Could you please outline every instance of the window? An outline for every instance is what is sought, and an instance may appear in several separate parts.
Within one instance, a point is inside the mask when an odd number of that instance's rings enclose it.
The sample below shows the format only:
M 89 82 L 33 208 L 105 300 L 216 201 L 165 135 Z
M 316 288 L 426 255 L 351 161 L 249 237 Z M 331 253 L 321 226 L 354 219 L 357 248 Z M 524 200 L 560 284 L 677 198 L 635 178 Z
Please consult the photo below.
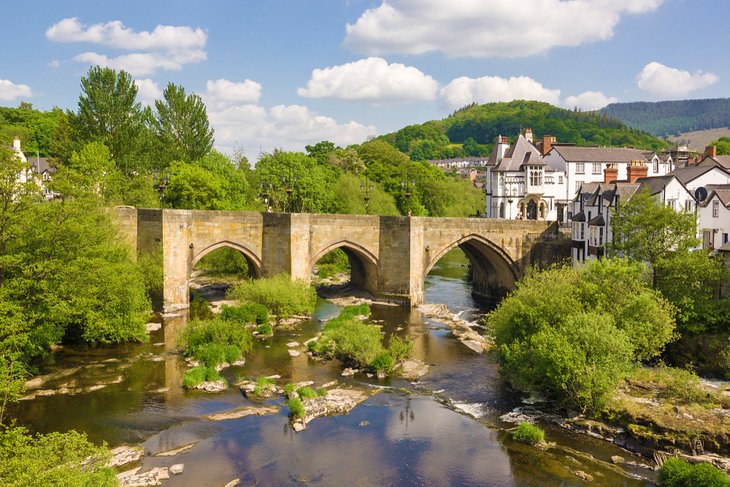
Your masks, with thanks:
M 585 231 L 585 223 L 579 223 L 579 233 L 578 231 L 579 240 L 584 240 L 585 238 L 584 229 Z
M 712 211 L 713 213 L 713 218 L 718 218 L 719 216 L 719 202 L 720 201 L 717 200 L 713 201 L 713 207 Z
M 723 245 L 727 243 L 728 243 L 728 233 L 723 233 L 722 236 L 722 241 Z
M 563 184 L 563 177 L 564 176 L 560 175 L 558 177 L 558 184 Z
M 594 162 L 592 165 L 592 170 L 593 174 L 601 174 L 601 164 L 597 162 Z
M 576 163 L 576 174 L 584 174 L 585 172 L 585 170 L 584 163 L 580 162 L 581 163 Z
M 659 172 L 659 162 L 658 158 L 655 157 L 653 161 L 653 171 L 655 174 Z
M 575 183 L 575 192 L 579 191 L 581 186 L 583 182 L 584 181 L 576 180 Z
M 674 199 L 670 199 L 668 200 L 667 201 L 667 206 L 673 210 L 676 210 L 676 200 Z
M 686 200 L 685 203 L 685 208 L 684 208 L 686 212 L 689 212 L 693 211 L 692 208 L 692 201 L 690 200 Z
M 601 246 L 603 245 L 604 229 L 603 227 L 599 227 L 598 230 L 599 230 L 598 237 L 598 245 Z
M 529 168 L 529 184 L 532 186 L 542 186 L 542 170 L 539 168 Z

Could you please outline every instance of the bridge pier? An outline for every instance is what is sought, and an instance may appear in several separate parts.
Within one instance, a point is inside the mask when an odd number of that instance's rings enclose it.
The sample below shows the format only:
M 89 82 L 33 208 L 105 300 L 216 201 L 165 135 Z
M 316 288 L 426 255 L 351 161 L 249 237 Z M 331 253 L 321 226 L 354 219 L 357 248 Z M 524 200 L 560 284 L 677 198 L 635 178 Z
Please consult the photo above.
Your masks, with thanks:
M 139 254 L 157 250 L 161 251 L 164 271 L 163 299 L 165 313 L 189 307 L 189 278 L 195 264 L 209 252 L 222 247 L 234 248 L 245 256 L 255 275 L 271 276 L 286 273 L 297 279 L 309 281 L 316 261 L 334 248 L 343 248 L 351 263 L 353 284 L 370 292 L 378 298 L 412 306 L 422 304 L 424 297 L 424 279 L 435 263 L 447 252 L 457 246 L 464 250 L 474 270 L 474 293 L 496 297 L 510 290 L 530 265 L 545 265 L 565 259 L 569 254 L 570 239 L 561 237 L 555 224 L 535 221 L 517 221 L 471 218 L 384 217 L 363 215 L 337 215 L 141 209 L 117 208 L 121 228 Z

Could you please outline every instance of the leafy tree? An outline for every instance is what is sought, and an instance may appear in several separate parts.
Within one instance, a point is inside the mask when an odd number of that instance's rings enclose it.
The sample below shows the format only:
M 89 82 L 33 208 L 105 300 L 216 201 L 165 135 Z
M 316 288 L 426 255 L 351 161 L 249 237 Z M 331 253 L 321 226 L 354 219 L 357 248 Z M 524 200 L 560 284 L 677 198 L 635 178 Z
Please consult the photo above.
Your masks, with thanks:
M 330 155 L 338 149 L 338 148 L 333 142 L 329 141 L 321 141 L 314 145 L 306 145 L 305 148 L 307 155 L 316 159 L 317 159 L 320 164 L 325 164 L 328 162 Z
M 90 68 L 86 76 L 81 79 L 82 92 L 79 98 L 77 114 L 68 114 L 74 126 L 74 135 L 80 145 L 94 141 L 100 142 L 109 148 L 112 157 L 126 175 L 142 169 L 145 165 L 141 151 L 144 141 L 143 111 L 140 103 L 136 101 L 137 89 L 131 76 L 125 70 L 118 71 L 105 67 L 95 66 Z
M 162 148 L 163 156 L 166 161 L 178 160 L 188 162 L 192 162 L 202 158 L 211 152 L 213 144 L 213 131 L 209 126 L 209 122 L 205 105 L 199 96 L 195 94 L 186 94 L 184 87 L 169 83 L 163 93 L 163 99 L 155 101 L 156 112 L 153 121 L 153 129 Z
M 657 263 L 673 252 L 685 252 L 697 246 L 699 242 L 696 236 L 696 215 L 688 212 L 676 212 L 671 208 L 662 204 L 646 189 L 642 189 L 628 201 L 620 204 L 618 211 L 613 215 L 611 222 L 613 241 L 609 249 L 609 253 L 623 255 L 631 259 L 648 263 L 652 270 L 652 287 L 657 289 L 658 275 Z
M 710 145 L 716 145 L 717 155 L 730 155 L 730 137 L 724 136 L 710 143 Z
M 660 294 L 642 283 L 642 265 L 619 259 L 606 259 L 592 262 L 581 268 L 559 267 L 533 272 L 518 282 L 516 290 L 488 315 L 487 322 L 495 336 L 504 372 L 513 384 L 526 390 L 547 395 L 567 405 L 587 410 L 599 407 L 634 361 L 652 358 L 661 353 L 665 345 L 675 338 L 672 309 Z
M 350 173 L 343 173 L 339 178 L 334 188 L 334 204 L 333 211 L 337 213 L 346 214 L 365 214 L 365 193 L 364 186 L 366 183 L 365 179 Z M 383 191 L 379 184 L 368 181 L 369 187 L 368 194 L 369 200 L 368 209 L 368 213 L 372 215 L 387 215 L 394 216 L 399 214 L 393 197 Z

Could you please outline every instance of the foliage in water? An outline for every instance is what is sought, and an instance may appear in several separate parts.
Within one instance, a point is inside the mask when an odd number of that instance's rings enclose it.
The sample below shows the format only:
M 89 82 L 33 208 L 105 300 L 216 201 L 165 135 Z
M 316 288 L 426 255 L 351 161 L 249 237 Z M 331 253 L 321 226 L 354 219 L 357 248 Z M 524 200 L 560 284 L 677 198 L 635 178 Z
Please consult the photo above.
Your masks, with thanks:
M 223 380 L 223 378 L 213 367 L 199 366 L 188 370 L 183 379 L 183 387 L 190 389 L 204 382 L 216 381 Z
M 179 341 L 181 347 L 187 357 L 191 357 L 209 367 L 214 367 L 224 362 L 232 363 L 240 358 L 252 348 L 253 340 L 251 332 L 244 326 L 232 321 L 227 321 L 219 317 L 208 320 L 193 320 L 183 329 Z
M 245 304 L 237 305 L 235 306 L 223 305 L 221 309 L 221 316 L 224 320 L 231 321 L 235 321 L 241 324 L 245 324 L 254 323 L 258 325 L 269 323 L 269 311 L 264 305 L 255 303 L 247 303 Z
M 545 435 L 544 430 L 534 424 L 527 422 L 521 422 L 512 434 L 513 439 L 525 443 L 535 445 L 543 442 Z
M 281 318 L 285 318 L 294 315 L 304 315 L 313 313 L 317 298 L 315 289 L 304 281 L 292 280 L 287 274 L 281 274 L 273 277 L 240 282 L 232 287 L 228 293 L 230 298 L 239 300 L 243 303 L 253 303 L 263 305 L 273 314 Z

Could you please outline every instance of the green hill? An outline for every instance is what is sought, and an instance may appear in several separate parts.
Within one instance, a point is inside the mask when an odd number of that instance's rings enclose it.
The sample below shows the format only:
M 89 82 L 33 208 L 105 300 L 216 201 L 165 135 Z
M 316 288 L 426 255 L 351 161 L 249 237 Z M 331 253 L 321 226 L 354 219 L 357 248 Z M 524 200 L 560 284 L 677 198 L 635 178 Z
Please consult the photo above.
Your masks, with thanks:
M 456 157 L 486 155 L 498 135 L 513 137 L 525 128 L 531 128 L 536 137 L 547 135 L 555 136 L 559 142 L 586 146 L 590 145 L 632 147 L 654 150 L 660 150 L 666 147 L 667 143 L 649 134 L 627 126 L 621 122 L 602 113 L 571 111 L 540 102 L 519 100 L 506 103 L 473 104 L 458 110 L 445 119 L 405 127 L 395 132 L 379 137 L 392 144 L 415 160 L 438 159 Z
M 726 127 L 730 127 L 730 97 L 720 99 L 683 100 L 673 101 L 617 103 L 611 104 L 600 110 L 601 113 L 620 120 L 632 127 L 663 137 L 689 132 Z

